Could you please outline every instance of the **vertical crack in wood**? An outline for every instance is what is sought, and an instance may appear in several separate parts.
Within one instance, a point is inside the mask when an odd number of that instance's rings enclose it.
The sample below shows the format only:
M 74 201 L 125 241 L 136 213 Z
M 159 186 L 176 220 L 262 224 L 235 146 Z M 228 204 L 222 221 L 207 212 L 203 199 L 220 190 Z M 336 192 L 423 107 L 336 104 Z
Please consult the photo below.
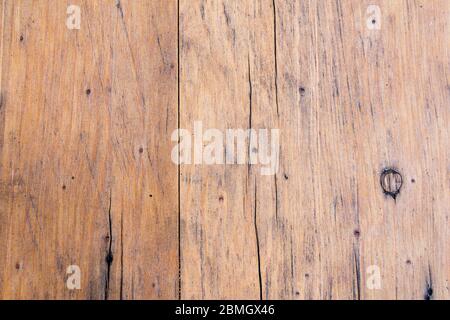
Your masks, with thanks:
M 116 6 L 119 11 L 120 14 L 123 21 L 124 16 L 123 7 L 122 9 L 121 1 L 119 0 L 116 1 Z
M 3 1 L 0 24 L 2 31 L 0 34 L 1 39 L 0 40 L 0 155 L 3 149 L 4 143 L 4 134 L 6 114 L 5 109 L 4 111 L 5 99 L 3 93 L 2 78 L 3 80 L 3 63 L 4 49 L 5 17 L 5 9 L 6 5 L 5 1 Z M 0 167 L 1 169 L 1 164 Z
M 428 265 L 428 278 L 426 281 L 426 285 L 424 297 L 424 300 L 432 300 L 433 296 L 433 285 L 431 269 L 430 265 Z
M 253 101 L 252 103 L 253 95 L 253 91 L 251 73 L 250 55 L 248 55 L 248 75 L 249 95 L 249 125 L 248 123 L 249 131 L 249 136 L 248 157 L 248 176 L 250 176 L 251 160 L 250 162 L 251 156 L 252 149 L 251 151 L 252 143 L 252 123 Z
M 359 205 L 359 199 L 358 194 L 359 190 L 358 183 L 357 179 L 352 178 L 354 187 L 355 185 L 354 194 L 355 194 L 354 198 L 355 204 L 352 206 L 355 211 L 355 220 L 356 228 L 357 232 L 354 232 L 355 240 L 354 238 L 353 247 L 354 270 L 353 291 L 353 299 L 361 300 L 361 261 L 360 252 L 361 248 L 360 243 L 360 230 L 361 230 L 360 226 Z
M 275 174 L 274 177 L 275 193 L 275 216 L 277 224 L 278 222 L 278 201 L 279 203 L 278 197 L 278 193 L 277 178 L 277 174 Z
M 2 71 L 2 67 L 0 64 L 0 154 L 1 152 L 4 144 L 3 139 L 4 141 L 4 129 L 6 113 L 3 107 L 4 105 L 4 99 L 3 95 L 1 91 L 1 83 Z M 0 63 L 1 61 L 1 56 L 0 58 Z
M 110 280 L 110 276 L 111 268 L 113 261 L 112 245 L 113 241 L 112 222 L 112 190 L 110 190 L 109 204 L 108 213 L 109 235 L 109 240 L 108 251 L 105 261 L 106 259 L 107 269 L 106 273 L 105 290 L 105 300 L 108 300 L 109 296 Z
M 359 249 L 355 248 L 354 248 L 353 252 L 354 260 L 354 270 L 355 278 L 354 282 L 356 282 L 356 288 L 354 284 L 353 288 L 353 295 L 354 299 L 361 300 L 361 280 L 360 261 L 360 256 Z
M 124 270 L 124 258 L 123 254 L 124 254 L 123 235 L 123 210 L 121 210 L 121 251 L 121 269 L 120 288 L 120 300 L 123 300 L 123 288 Z
M 273 28 L 274 34 L 273 32 L 274 38 L 273 36 L 274 42 L 274 58 L 275 76 L 274 74 L 275 80 L 275 92 L 276 104 L 277 116 L 279 116 L 279 109 L 278 88 L 278 69 L 277 48 L 277 29 L 276 24 L 277 26 L 276 11 L 276 0 L 273 0 L 273 21 L 274 25 Z
M 177 96 L 177 116 L 178 138 L 178 169 L 177 167 L 178 173 L 178 299 L 181 300 L 182 296 L 182 274 L 181 265 L 182 261 L 181 252 L 181 180 L 180 147 L 180 143 L 181 139 L 180 134 L 180 126 L 181 122 L 180 118 L 181 110 L 180 79 L 180 59 L 180 49 L 181 51 L 180 42 L 180 0 L 177 0 Z
M 255 184 L 254 205 L 254 225 L 256 241 L 257 254 L 258 268 L 259 289 L 259 293 L 260 299 L 261 301 L 263 299 L 262 282 L 261 263 L 260 248 L 258 229 L 257 220 L 257 190 L 256 177 L 255 180 Z
M 253 118 L 253 90 L 251 74 L 251 67 L 250 54 L 248 54 L 248 78 L 249 100 L 249 121 L 248 125 L 249 129 L 249 135 L 248 158 L 248 178 L 250 181 L 251 161 L 252 136 L 253 122 L 252 124 Z M 257 223 L 257 190 L 256 177 L 254 185 L 255 187 L 254 212 L 254 226 L 256 239 L 257 255 L 258 267 L 259 295 L 261 301 L 262 299 L 262 282 L 260 254 L 259 239 Z

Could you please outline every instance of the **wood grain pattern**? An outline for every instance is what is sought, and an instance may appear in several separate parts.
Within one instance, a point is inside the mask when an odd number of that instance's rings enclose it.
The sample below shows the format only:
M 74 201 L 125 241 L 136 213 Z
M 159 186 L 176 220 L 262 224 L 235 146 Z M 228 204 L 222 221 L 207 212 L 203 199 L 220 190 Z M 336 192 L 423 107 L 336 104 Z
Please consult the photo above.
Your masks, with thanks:
M 178 295 L 178 213 L 177 168 L 165 154 L 170 154 L 169 136 L 177 126 L 177 26 L 166 22 L 166 17 L 177 20 L 177 2 L 155 1 L 88 1 L 71 2 L 82 7 L 82 25 L 80 30 L 70 31 L 65 26 L 67 3 L 43 1 L 3 1 L 2 84 L 2 146 L 1 239 L 6 247 L 0 254 L 2 267 L 1 286 L 2 298 L 64 298 L 119 299 L 160 298 L 175 299 Z M 70 265 L 78 265 L 82 272 L 82 290 L 69 291 L 66 287 L 66 268 Z
M 96 0 L 90 1 L 0 0 L 0 243 L 0 299 L 450 299 L 450 212 L 450 2 L 446 0 L 369 0 L 328 1 L 292 0 Z M 199 120 L 205 129 L 280 129 L 279 169 L 275 175 L 261 176 L 260 165 L 236 165 L 174 164 L 172 133 L 178 128 L 192 131 Z M 383 192 L 380 176 L 389 167 L 401 175 L 401 189 L 395 197 Z M 80 31 L 65 27 L 68 5 L 79 5 L 82 14 Z M 68 290 L 66 268 L 77 264 L 82 272 L 81 290 Z M 382 287 L 373 290 L 370 286 L 372 266 L 379 268 Z M 376 4 L 382 12 L 379 21 L 371 21 L 366 8 Z M 399 176 L 384 183 L 386 189 L 399 186 Z M 258 152 L 247 139 L 245 147 L 249 154 Z M 380 25 L 380 29 L 369 28 L 368 24 Z

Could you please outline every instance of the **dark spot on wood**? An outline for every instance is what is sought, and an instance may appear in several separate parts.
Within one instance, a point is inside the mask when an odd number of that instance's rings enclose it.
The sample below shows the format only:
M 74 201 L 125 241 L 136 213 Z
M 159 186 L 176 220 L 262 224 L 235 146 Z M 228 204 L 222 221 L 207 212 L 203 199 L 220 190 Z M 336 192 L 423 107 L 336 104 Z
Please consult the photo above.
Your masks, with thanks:
M 152 288 L 155 288 L 156 286 L 156 284 L 154 283 L 152 283 Z
M 220 202 L 223 202 L 224 201 L 224 197 L 222 196 L 220 196 L 219 199 Z
M 286 180 L 290 179 L 289 178 L 287 174 L 284 174 L 285 181 Z
M 433 292 L 433 288 L 430 286 L 428 286 L 426 290 L 426 292 L 424 298 L 426 300 L 432 300 Z
M 358 230 L 354 230 L 354 236 L 357 238 L 361 237 L 360 236 L 360 231 Z
M 396 170 L 392 168 L 387 168 L 385 169 L 384 169 L 380 176 L 380 183 L 383 190 L 386 195 L 390 196 L 395 200 L 398 194 L 400 193 L 403 182 L 403 179 L 401 174 Z
M 298 296 L 301 294 L 299 293 L 301 292 L 297 291 L 294 293 Z
M 372 20 L 372 24 L 376 24 L 376 20 Z
M 91 93 L 91 89 L 87 89 L 86 91 L 86 95 L 88 95 L 88 97 Z
M 304 96 L 306 92 L 306 89 L 304 87 L 300 87 L 299 90 L 301 96 Z
M 139 153 L 141 153 L 141 155 L 144 151 L 144 150 L 141 146 L 139 149 Z
M 432 300 L 433 296 L 433 285 L 432 274 L 430 264 L 428 267 L 428 278 L 426 281 L 426 285 L 425 289 L 424 300 Z
M 75 177 L 73 176 L 70 178 L 73 180 L 75 180 Z
M 66 185 L 63 185 L 62 188 L 64 190 L 66 190 L 67 186 L 66 188 Z
M 108 265 L 111 265 L 113 261 L 113 257 L 112 253 L 109 253 L 106 257 L 106 261 Z
M 20 263 L 16 263 L 15 268 L 17 269 L 15 270 L 20 270 L 21 268 L 21 264 Z
M 417 181 L 415 179 L 411 179 L 411 183 L 415 183 Z
M 407 259 L 409 260 L 406 260 L 406 264 L 409 265 L 411 265 L 412 261 L 411 263 L 411 260 Z
M 149 194 L 149 197 L 152 198 L 154 196 L 151 194 Z
M 22 34 L 20 37 L 20 42 L 23 42 L 24 41 L 24 37 Z
M 309 278 L 310 276 L 307 272 L 305 275 L 305 278 Z

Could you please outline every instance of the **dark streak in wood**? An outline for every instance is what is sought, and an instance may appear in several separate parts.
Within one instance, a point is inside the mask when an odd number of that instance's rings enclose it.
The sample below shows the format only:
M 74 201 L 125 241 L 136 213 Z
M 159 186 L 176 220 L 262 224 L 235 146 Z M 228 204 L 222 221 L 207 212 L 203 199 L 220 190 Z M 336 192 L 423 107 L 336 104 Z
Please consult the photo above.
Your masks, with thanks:
M 257 254 L 258 266 L 258 270 L 259 288 L 260 292 L 259 293 L 260 299 L 261 301 L 263 296 L 262 283 L 261 262 L 259 238 L 257 220 L 257 189 L 256 178 L 255 180 L 255 184 L 254 203 L 254 223 L 256 242 Z

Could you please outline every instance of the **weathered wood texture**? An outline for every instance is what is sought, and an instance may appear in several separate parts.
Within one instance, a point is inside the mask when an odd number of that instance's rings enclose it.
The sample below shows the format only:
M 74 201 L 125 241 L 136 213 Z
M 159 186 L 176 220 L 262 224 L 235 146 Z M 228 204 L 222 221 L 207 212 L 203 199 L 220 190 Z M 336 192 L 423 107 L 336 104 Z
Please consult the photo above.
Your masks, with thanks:
M 346 1 L 270 0 L 95 0 L 91 1 L 1 0 L 0 5 L 0 215 L 0 297 L 4 299 L 180 299 L 450 299 L 450 51 L 450 2 L 446 0 L 350 0 Z M 276 175 L 262 176 L 259 165 L 177 165 L 172 162 L 172 133 L 178 128 L 194 131 L 194 122 L 201 121 L 204 129 L 280 129 L 280 166 Z M 66 289 L 66 267 L 78 264 L 82 272 L 82 290 Z M 67 5 L 80 5 L 82 15 L 80 31 L 65 28 Z M 380 269 L 381 288 L 370 288 L 371 265 Z M 384 169 L 393 168 L 401 175 L 383 181 L 379 181 Z M 373 4 L 381 9 L 380 16 L 372 19 L 366 9 Z M 397 187 L 401 178 L 402 185 L 399 194 L 382 192 Z M 248 153 L 257 152 L 247 142 Z
M 174 299 L 178 297 L 178 169 L 165 154 L 170 154 L 170 135 L 177 125 L 177 3 L 160 1 L 71 1 L 82 8 L 81 30 L 66 29 L 67 1 L 2 1 L 2 93 L 1 198 L 1 242 L 5 245 L 0 253 L 1 277 L 1 297 L 6 298 L 67 298 L 118 299 L 161 298 Z M 82 272 L 82 289 L 71 291 L 66 288 L 66 267 L 77 264 Z

